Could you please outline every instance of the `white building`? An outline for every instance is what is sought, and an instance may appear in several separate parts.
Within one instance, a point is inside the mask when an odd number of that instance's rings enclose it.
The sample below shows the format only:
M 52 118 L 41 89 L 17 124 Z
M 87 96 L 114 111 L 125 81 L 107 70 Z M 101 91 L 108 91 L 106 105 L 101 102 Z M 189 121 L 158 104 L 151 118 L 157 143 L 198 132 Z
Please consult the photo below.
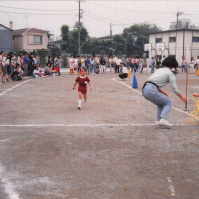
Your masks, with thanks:
M 157 32 L 151 33 L 149 35 L 149 42 L 151 45 L 151 49 L 149 52 L 149 60 L 153 57 L 158 57 L 159 55 L 160 59 L 163 55 L 167 56 L 170 55 L 175 56 L 175 57 L 180 65 L 182 56 L 187 54 L 186 53 L 187 45 L 189 46 L 190 56 L 193 56 L 195 60 L 199 54 L 199 30 L 195 29 L 178 29 L 174 30 L 170 30 Z M 159 46 L 161 42 L 162 43 L 164 47 L 164 51 L 163 49 L 162 51 L 158 49 L 158 44 Z

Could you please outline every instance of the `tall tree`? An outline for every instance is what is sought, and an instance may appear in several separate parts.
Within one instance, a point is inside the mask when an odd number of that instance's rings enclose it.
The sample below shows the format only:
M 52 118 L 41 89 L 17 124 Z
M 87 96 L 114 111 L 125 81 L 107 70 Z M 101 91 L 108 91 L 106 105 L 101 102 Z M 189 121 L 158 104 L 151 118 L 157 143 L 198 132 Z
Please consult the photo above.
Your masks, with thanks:
M 142 53 L 143 40 L 145 42 L 143 43 L 148 43 L 149 39 L 148 38 L 148 34 L 154 32 L 160 31 L 162 29 L 155 24 L 149 24 L 148 22 L 144 22 L 146 23 L 134 24 L 134 25 L 124 29 L 122 34 L 126 41 L 126 50 L 127 54 L 133 54 L 138 53 L 138 54 Z
M 125 40 L 123 36 L 119 34 L 115 35 L 114 34 L 113 41 L 113 47 L 115 51 L 115 55 L 116 54 L 120 55 L 125 53 L 125 48 L 126 44 Z
M 61 45 L 62 50 L 68 51 L 66 50 L 68 50 L 69 38 L 69 26 L 67 25 L 62 25 L 61 30 L 61 34 L 63 42 Z

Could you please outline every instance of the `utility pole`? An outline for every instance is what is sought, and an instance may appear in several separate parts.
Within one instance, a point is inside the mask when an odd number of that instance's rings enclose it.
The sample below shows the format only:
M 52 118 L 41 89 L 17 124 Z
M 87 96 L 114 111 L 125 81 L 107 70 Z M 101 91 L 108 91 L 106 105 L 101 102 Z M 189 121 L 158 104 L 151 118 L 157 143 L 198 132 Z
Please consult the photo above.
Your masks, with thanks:
M 111 21 L 110 28 L 110 35 L 112 38 L 112 23 Z
M 183 12 L 179 12 L 179 8 L 178 7 L 177 18 L 177 30 L 179 27 L 178 17 L 183 14 Z
M 78 54 L 80 57 L 80 4 L 81 0 L 79 0 L 79 14 L 78 27 Z

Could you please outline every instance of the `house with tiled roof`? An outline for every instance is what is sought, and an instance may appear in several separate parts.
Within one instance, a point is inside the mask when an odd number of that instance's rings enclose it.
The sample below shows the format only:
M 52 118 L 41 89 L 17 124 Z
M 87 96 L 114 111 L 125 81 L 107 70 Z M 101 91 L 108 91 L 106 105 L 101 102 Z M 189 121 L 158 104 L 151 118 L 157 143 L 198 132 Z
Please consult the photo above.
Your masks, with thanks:
M 52 34 L 49 34 L 49 31 L 35 28 L 23 28 L 25 29 L 21 29 L 15 30 L 13 32 L 13 49 L 20 50 L 24 50 L 28 52 L 34 50 L 46 49 L 48 48 L 48 44 L 49 36 Z

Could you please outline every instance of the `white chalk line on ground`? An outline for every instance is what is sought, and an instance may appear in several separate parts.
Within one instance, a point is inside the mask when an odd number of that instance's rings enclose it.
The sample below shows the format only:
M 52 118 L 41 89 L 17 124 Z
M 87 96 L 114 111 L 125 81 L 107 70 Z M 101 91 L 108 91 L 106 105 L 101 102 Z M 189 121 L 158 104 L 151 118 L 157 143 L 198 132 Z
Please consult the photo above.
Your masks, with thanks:
M 120 83 L 124 85 L 132 90 L 136 93 L 142 96 L 142 95 L 143 94 L 138 91 L 134 89 L 130 86 L 121 81 L 116 80 L 116 78 L 113 78 L 112 80 Z M 171 108 L 179 112 L 183 113 L 187 115 L 189 115 L 189 113 L 181 110 L 177 108 L 173 107 Z
M 12 87 L 1 93 L 0 92 L 0 96 L 1 96 L 10 91 L 20 86 L 25 83 L 26 83 L 32 79 L 28 79 L 30 80 L 27 80 L 13 87 Z
M 3 183 L 5 187 L 5 191 L 9 197 L 11 199 L 19 199 L 19 196 L 17 192 L 16 192 L 14 187 L 9 180 L 4 174 L 4 169 L 2 165 L 0 163 L 0 179 Z
M 144 127 L 147 126 L 159 126 L 156 124 L 117 124 L 111 123 L 113 124 L 109 123 L 111 124 L 24 124 L 26 125 L 22 124 L 21 125 L 19 124 L 15 124 L 17 125 L 13 124 L 12 125 L 6 124 L 0 124 L 0 127 L 117 127 L 134 126 Z M 175 124 L 172 126 L 184 126 L 187 124 Z
M 170 191 L 171 191 L 171 196 L 175 196 L 176 195 L 174 185 L 173 187 L 173 182 L 172 182 L 170 177 L 167 177 L 167 179 Z

